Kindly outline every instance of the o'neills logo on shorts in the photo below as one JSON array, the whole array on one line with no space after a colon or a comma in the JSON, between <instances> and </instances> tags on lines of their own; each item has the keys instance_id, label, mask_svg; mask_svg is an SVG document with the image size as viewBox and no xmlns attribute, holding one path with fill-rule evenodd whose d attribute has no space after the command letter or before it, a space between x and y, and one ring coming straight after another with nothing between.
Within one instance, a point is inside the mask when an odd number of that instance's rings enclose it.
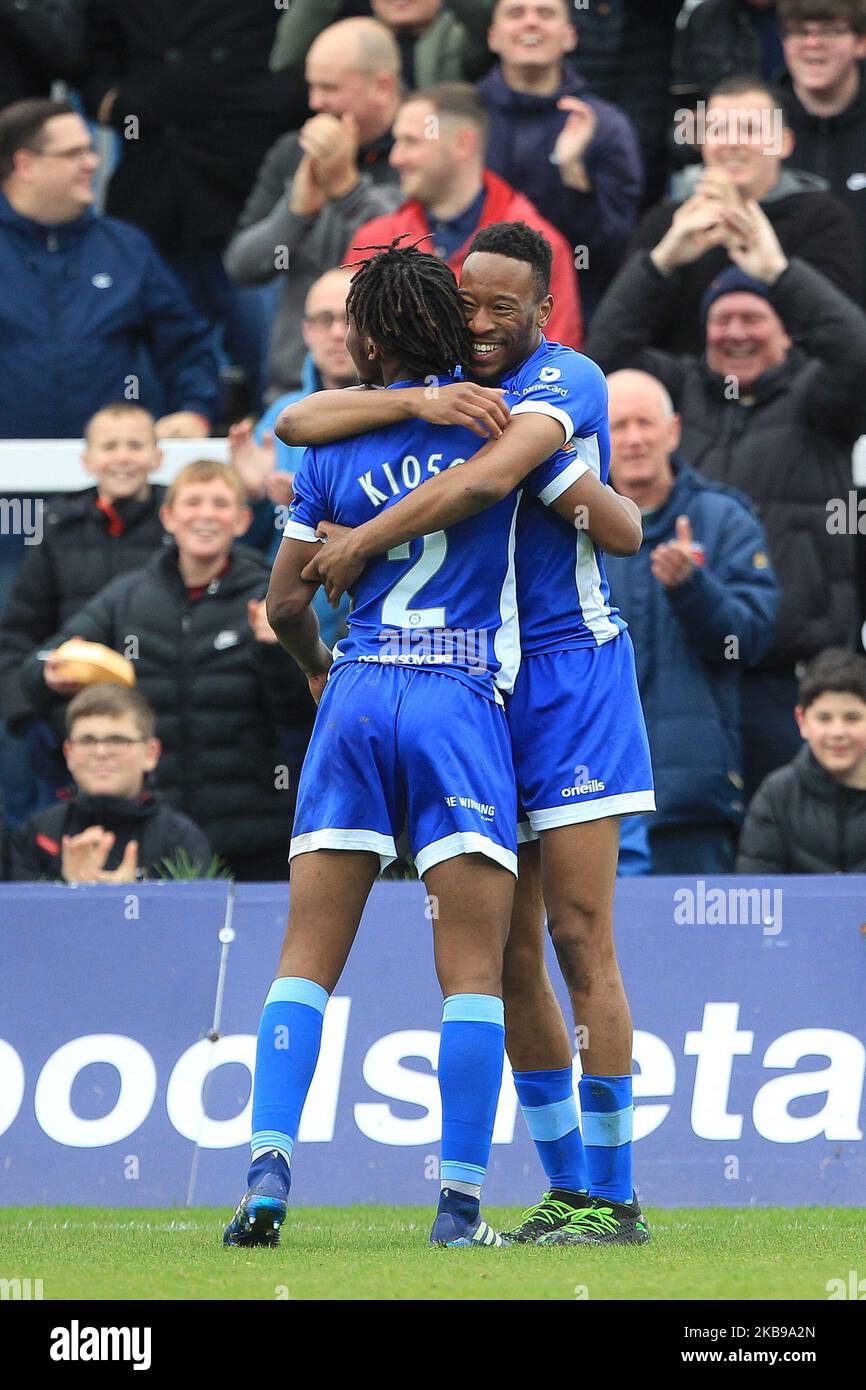
<instances>
[{"instance_id":1,"label":"o'neills logo on shorts","mask_svg":"<svg viewBox=\"0 0 866 1390\"><path fill-rule=\"evenodd\" d=\"M569 798L586 795L592 793L602 792L606 790L606 784L602 781L594 779L584 783L564 788L561 793L563 798Z\"/></svg>"}]
</instances>

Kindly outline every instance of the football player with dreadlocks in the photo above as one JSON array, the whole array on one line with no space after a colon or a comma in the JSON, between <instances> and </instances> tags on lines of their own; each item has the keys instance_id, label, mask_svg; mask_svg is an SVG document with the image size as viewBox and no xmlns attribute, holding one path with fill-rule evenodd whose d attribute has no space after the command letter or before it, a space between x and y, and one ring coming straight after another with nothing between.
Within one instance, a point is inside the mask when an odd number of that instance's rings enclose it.
<instances>
[{"instance_id":1,"label":"football player with dreadlocks","mask_svg":"<svg viewBox=\"0 0 866 1390\"><path fill-rule=\"evenodd\" d=\"M223 1238L230 1245L275 1245L285 1213L301 1113L318 1058L325 1007L348 957L367 897L380 870L396 857L396 839L405 826L420 877L439 904L433 926L437 975L444 995L438 1076L442 1103L441 1195L430 1239L432 1245L500 1245L501 1239L480 1216L480 1198L501 1082L504 1051L502 964L516 877L516 793L502 692L511 689L519 661L513 555L519 491L513 490L479 517L416 540L371 561L355 582L348 635L333 654L323 645L310 603L317 586L300 577L320 545L315 529L323 519L357 527L411 492L421 479L463 462L479 445L473 432L408 422L308 451L294 480L295 497L267 596L268 620L306 673L321 707L301 776L291 847L291 899L287 935L259 1027L253 1102L252 1158L247 1190ZM446 383L469 361L470 345L453 273L434 257L394 245L373 255L354 276L348 299L348 345L362 380L387 389L433 378ZM635 521L619 501L596 482L599 520L611 545L635 549ZM524 485L538 493L560 490L567 509L574 461L565 453L536 470Z\"/></svg>"}]
</instances>

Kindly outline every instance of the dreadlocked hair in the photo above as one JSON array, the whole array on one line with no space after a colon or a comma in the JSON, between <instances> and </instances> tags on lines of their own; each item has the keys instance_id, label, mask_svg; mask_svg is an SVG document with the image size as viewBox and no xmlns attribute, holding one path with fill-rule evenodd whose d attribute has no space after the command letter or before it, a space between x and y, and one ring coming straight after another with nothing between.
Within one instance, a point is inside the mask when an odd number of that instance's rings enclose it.
<instances>
[{"instance_id":1,"label":"dreadlocked hair","mask_svg":"<svg viewBox=\"0 0 866 1390\"><path fill-rule=\"evenodd\" d=\"M472 349L454 274L447 264L432 254L418 250L418 244L401 248L399 237L387 247L361 247L356 249L375 252L353 276L346 306L360 334L369 337L383 355L395 357L412 377L444 376L467 364Z\"/></svg>"}]
</instances>

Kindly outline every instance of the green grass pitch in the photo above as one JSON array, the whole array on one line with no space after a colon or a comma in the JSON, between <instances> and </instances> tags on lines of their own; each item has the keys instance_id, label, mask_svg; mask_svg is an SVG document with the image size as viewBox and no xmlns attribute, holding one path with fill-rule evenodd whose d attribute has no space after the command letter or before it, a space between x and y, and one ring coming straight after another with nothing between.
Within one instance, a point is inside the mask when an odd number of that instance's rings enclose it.
<instances>
[{"instance_id":1,"label":"green grass pitch","mask_svg":"<svg viewBox=\"0 0 866 1390\"><path fill-rule=\"evenodd\" d=\"M866 1273L866 1226L863 1210L835 1208L647 1210L653 1237L650 1245L634 1248L467 1250L430 1250L426 1244L432 1213L426 1208L359 1207L291 1209L278 1251L225 1249L220 1244L228 1209L188 1209L7 1208L0 1211L0 1278L42 1279L44 1300L108 1299L387 1300L667 1300L684 1299L827 1300L830 1279L848 1280L851 1269ZM490 1208L484 1215L501 1228L518 1214L512 1209Z\"/></svg>"}]
</instances>

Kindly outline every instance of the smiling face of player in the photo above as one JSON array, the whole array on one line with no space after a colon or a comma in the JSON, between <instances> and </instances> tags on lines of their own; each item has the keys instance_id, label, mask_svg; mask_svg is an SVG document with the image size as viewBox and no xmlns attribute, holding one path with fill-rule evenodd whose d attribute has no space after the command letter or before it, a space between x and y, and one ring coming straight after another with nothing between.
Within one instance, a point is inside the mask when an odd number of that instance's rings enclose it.
<instances>
[{"instance_id":1,"label":"smiling face of player","mask_svg":"<svg viewBox=\"0 0 866 1390\"><path fill-rule=\"evenodd\" d=\"M542 330L548 322L554 302L549 294L539 299L533 268L526 262L490 252L475 252L466 258L460 278L460 297L464 308L472 344L471 377L481 384L494 385L511 369L527 359L539 346Z\"/></svg>"},{"instance_id":2,"label":"smiling face of player","mask_svg":"<svg viewBox=\"0 0 866 1390\"><path fill-rule=\"evenodd\" d=\"M706 359L710 370L724 377L736 379L742 389L748 390L766 372L780 365L785 359L792 345L781 320L770 304L760 296L742 290L724 295L713 303L708 314L706 330Z\"/></svg>"},{"instance_id":3,"label":"smiling face of player","mask_svg":"<svg viewBox=\"0 0 866 1390\"><path fill-rule=\"evenodd\" d=\"M145 500L149 492L148 475L160 466L162 455L157 443L152 416L144 410L106 409L96 413L88 423L85 449L82 457L86 470L96 478L100 500L111 503L132 498L139 502Z\"/></svg>"},{"instance_id":4,"label":"smiling face of player","mask_svg":"<svg viewBox=\"0 0 866 1390\"><path fill-rule=\"evenodd\" d=\"M802 737L807 741L815 758L829 774L848 785L863 786L866 779L866 705L856 694L845 692L825 691L805 708L797 707L795 713Z\"/></svg>"},{"instance_id":5,"label":"smiling face of player","mask_svg":"<svg viewBox=\"0 0 866 1390\"><path fill-rule=\"evenodd\" d=\"M93 714L75 719L69 738L64 742L64 755L71 774L80 791L87 795L99 795L129 798L137 796L142 790L145 774L155 768L159 759L161 746L157 739L144 737L132 714L117 715Z\"/></svg>"},{"instance_id":6,"label":"smiling face of player","mask_svg":"<svg viewBox=\"0 0 866 1390\"><path fill-rule=\"evenodd\" d=\"M175 539L182 565L193 566L200 570L219 565L228 556L234 540L248 529L251 519L249 509L241 504L235 492L223 479L215 478L209 480L191 481L180 487L171 505L164 505L159 514L165 528Z\"/></svg>"}]
</instances>

